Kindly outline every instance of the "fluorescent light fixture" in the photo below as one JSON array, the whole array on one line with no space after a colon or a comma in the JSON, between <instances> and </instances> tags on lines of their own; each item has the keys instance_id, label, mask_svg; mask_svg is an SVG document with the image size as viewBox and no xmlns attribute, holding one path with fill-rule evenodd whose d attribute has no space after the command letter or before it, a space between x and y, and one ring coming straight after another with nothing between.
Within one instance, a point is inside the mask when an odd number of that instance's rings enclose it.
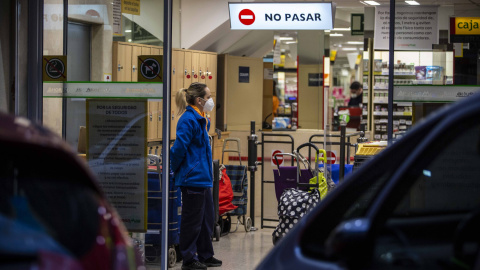
<instances>
[{"instance_id":1,"label":"fluorescent light fixture","mask_svg":"<svg viewBox=\"0 0 480 270\"><path fill-rule=\"evenodd\" d=\"M350 28L334 28L333 31L349 31L352 29Z\"/></svg>"},{"instance_id":2,"label":"fluorescent light fixture","mask_svg":"<svg viewBox=\"0 0 480 270\"><path fill-rule=\"evenodd\" d=\"M325 30L325 33L330 33L332 31L328 30Z\"/></svg>"},{"instance_id":3,"label":"fluorescent light fixture","mask_svg":"<svg viewBox=\"0 0 480 270\"><path fill-rule=\"evenodd\" d=\"M412 0L410 1L405 1L407 4L412 5L419 5L421 4L416 1Z\"/></svg>"},{"instance_id":4,"label":"fluorescent light fixture","mask_svg":"<svg viewBox=\"0 0 480 270\"><path fill-rule=\"evenodd\" d=\"M292 37L280 37L279 40L282 41L290 40L294 40L294 38Z\"/></svg>"},{"instance_id":5,"label":"fluorescent light fixture","mask_svg":"<svg viewBox=\"0 0 480 270\"><path fill-rule=\"evenodd\" d=\"M333 33L329 35L332 37L333 36L339 37L343 36L343 34L337 33Z\"/></svg>"},{"instance_id":6,"label":"fluorescent light fixture","mask_svg":"<svg viewBox=\"0 0 480 270\"><path fill-rule=\"evenodd\" d=\"M365 5L369 5L363 1L358 1L361 3Z\"/></svg>"},{"instance_id":7,"label":"fluorescent light fixture","mask_svg":"<svg viewBox=\"0 0 480 270\"><path fill-rule=\"evenodd\" d=\"M285 44L294 44L298 42L295 41L289 41L285 42Z\"/></svg>"},{"instance_id":8,"label":"fluorescent light fixture","mask_svg":"<svg viewBox=\"0 0 480 270\"><path fill-rule=\"evenodd\" d=\"M381 4L375 1L363 1L369 5L379 5Z\"/></svg>"},{"instance_id":9,"label":"fluorescent light fixture","mask_svg":"<svg viewBox=\"0 0 480 270\"><path fill-rule=\"evenodd\" d=\"M126 33L128 33L132 32L132 30L125 30Z\"/></svg>"},{"instance_id":10,"label":"fluorescent light fixture","mask_svg":"<svg viewBox=\"0 0 480 270\"><path fill-rule=\"evenodd\" d=\"M347 47L343 47L342 50L347 51L357 51L358 49L357 48Z\"/></svg>"}]
</instances>

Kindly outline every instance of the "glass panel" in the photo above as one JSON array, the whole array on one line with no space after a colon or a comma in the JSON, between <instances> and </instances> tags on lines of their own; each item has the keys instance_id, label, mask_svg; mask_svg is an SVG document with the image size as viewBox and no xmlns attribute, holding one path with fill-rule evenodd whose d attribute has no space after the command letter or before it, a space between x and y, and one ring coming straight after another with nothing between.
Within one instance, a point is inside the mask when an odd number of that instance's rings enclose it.
<instances>
[{"instance_id":1,"label":"glass panel","mask_svg":"<svg viewBox=\"0 0 480 270\"><path fill-rule=\"evenodd\" d=\"M151 141L158 145L161 140L161 102L163 87L162 83L137 82L140 67L151 68L142 74L162 76L162 62L160 58L145 58L142 66L141 56L161 55L163 51L163 0L145 1L70 0L68 6L68 31L64 31L64 8L63 1L45 1L44 55L66 55L66 64L65 81L54 82L50 80L44 81L44 123L64 138L88 164L96 175L102 188L130 231L146 231L147 227L147 162L151 165L147 157ZM159 176L158 167L153 166L157 182Z\"/></svg>"}]
</instances>

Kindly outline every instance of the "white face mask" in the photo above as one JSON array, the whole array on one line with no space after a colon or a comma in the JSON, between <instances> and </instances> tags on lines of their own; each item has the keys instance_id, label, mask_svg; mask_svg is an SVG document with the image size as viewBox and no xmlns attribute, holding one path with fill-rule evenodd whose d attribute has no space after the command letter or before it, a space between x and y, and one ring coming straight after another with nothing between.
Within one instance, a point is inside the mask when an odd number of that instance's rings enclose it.
<instances>
[{"instance_id":1,"label":"white face mask","mask_svg":"<svg viewBox=\"0 0 480 270\"><path fill-rule=\"evenodd\" d=\"M356 98L357 96L357 94L351 94L351 98Z\"/></svg>"},{"instance_id":2,"label":"white face mask","mask_svg":"<svg viewBox=\"0 0 480 270\"><path fill-rule=\"evenodd\" d=\"M209 98L206 102L204 106L203 105L203 110L207 112L208 112L212 111L215 105L213 99L211 98ZM201 99L205 101L202 97Z\"/></svg>"}]
</instances>

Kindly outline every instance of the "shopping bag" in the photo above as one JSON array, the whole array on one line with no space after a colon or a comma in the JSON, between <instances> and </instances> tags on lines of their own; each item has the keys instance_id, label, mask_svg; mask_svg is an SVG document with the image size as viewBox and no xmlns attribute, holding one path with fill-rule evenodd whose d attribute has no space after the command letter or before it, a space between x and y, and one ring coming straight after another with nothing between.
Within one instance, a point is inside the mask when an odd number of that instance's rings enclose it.
<instances>
[{"instance_id":1,"label":"shopping bag","mask_svg":"<svg viewBox=\"0 0 480 270\"><path fill-rule=\"evenodd\" d=\"M318 173L318 176L316 176L310 179L309 183L312 184L317 184L317 177L318 179L318 184L316 188L317 188L320 194L320 200L323 200L327 194L329 190L328 185L326 179L323 174L324 173ZM311 188L311 190L313 189L315 188Z\"/></svg>"},{"instance_id":2,"label":"shopping bag","mask_svg":"<svg viewBox=\"0 0 480 270\"><path fill-rule=\"evenodd\" d=\"M219 184L219 215L223 215L225 213L233 210L237 208L238 206L233 205L232 202L234 196L231 181L229 177L226 172L226 168L224 166L221 172L221 178Z\"/></svg>"}]
</instances>

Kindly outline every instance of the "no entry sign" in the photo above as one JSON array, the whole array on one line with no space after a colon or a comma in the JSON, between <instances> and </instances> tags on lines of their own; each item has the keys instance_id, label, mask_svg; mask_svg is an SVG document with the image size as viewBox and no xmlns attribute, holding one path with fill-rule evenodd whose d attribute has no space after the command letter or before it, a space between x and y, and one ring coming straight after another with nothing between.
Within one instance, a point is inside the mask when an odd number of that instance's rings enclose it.
<instances>
[{"instance_id":1,"label":"no entry sign","mask_svg":"<svg viewBox=\"0 0 480 270\"><path fill-rule=\"evenodd\" d=\"M273 150L272 153L272 158L271 160L272 166L277 166L277 160L278 162L278 166L280 166L282 165L284 160L284 156L282 155L277 156L275 161L275 155L284 152L281 150Z\"/></svg>"},{"instance_id":2,"label":"no entry sign","mask_svg":"<svg viewBox=\"0 0 480 270\"><path fill-rule=\"evenodd\" d=\"M254 23L255 21L255 14L249 9L244 9L240 11L239 16L239 20L242 24L246 25L250 25Z\"/></svg>"},{"instance_id":3,"label":"no entry sign","mask_svg":"<svg viewBox=\"0 0 480 270\"><path fill-rule=\"evenodd\" d=\"M333 151L326 151L327 155L327 163L330 164L336 164L336 153ZM320 154L321 157L323 157L323 154Z\"/></svg>"}]
</instances>

